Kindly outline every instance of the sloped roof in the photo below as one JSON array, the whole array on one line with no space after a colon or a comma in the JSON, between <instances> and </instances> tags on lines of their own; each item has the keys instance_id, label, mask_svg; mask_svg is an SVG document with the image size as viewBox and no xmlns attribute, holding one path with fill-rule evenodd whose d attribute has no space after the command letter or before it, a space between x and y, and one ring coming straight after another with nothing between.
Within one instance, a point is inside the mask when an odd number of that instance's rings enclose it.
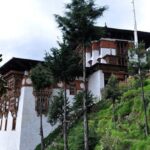
<instances>
[{"instance_id":1,"label":"sloped roof","mask_svg":"<svg viewBox=\"0 0 150 150\"><path fill-rule=\"evenodd\" d=\"M133 30L119 29L115 28L101 27L96 27L96 38L98 39L103 37L106 38L121 39L130 40L134 41L134 32ZM138 31L138 38L139 42L144 42L147 49L150 45L150 32L148 32ZM102 31L102 36L101 33L101 29Z\"/></svg>"},{"instance_id":2,"label":"sloped roof","mask_svg":"<svg viewBox=\"0 0 150 150\"><path fill-rule=\"evenodd\" d=\"M0 69L0 74L5 74L10 71L12 70L15 71L19 71L21 72L28 71L32 68L36 66L38 63L42 63L42 61L28 59L18 58L13 57L12 59L11 59L3 65Z\"/></svg>"},{"instance_id":3,"label":"sloped roof","mask_svg":"<svg viewBox=\"0 0 150 150\"><path fill-rule=\"evenodd\" d=\"M19 71L24 72L25 70L28 71L32 68L36 66L38 63L42 63L42 61L36 60L26 59L20 58L16 58L14 57L7 62L0 68L0 72L1 74L5 74L9 71L11 70L15 71ZM106 27L95 27L96 33L95 38L98 40L103 37L104 38L122 39L129 40L134 40L134 31L132 30L119 29L113 28L109 28L105 26ZM146 48L150 47L150 32L146 32L138 31L138 36L139 42L142 41L145 43Z\"/></svg>"}]
</instances>

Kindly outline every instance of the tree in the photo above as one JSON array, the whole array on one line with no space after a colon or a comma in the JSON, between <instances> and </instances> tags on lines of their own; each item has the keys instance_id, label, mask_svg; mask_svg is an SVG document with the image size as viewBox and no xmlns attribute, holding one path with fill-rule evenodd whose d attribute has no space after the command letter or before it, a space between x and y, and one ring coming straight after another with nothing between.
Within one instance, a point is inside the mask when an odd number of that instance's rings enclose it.
<instances>
[{"instance_id":1,"label":"tree","mask_svg":"<svg viewBox=\"0 0 150 150\"><path fill-rule=\"evenodd\" d=\"M60 122L63 127L63 115L64 109L63 111L64 99L64 95L63 91L59 91L61 92L58 92L58 94L52 97L51 96L51 100L49 106L48 121L49 121L51 125L55 125L56 123ZM68 98L67 100L67 105L66 107L68 108L66 110L68 115L69 111L69 107Z\"/></svg>"},{"instance_id":2,"label":"tree","mask_svg":"<svg viewBox=\"0 0 150 150\"><path fill-rule=\"evenodd\" d=\"M66 5L66 9L65 16L63 16L55 15L56 19L57 22L63 33L64 38L66 39L69 45L71 45L72 49L75 49L80 46L83 53L83 81L85 85L84 92L85 93L83 102L84 116L83 114L84 122L84 149L87 150L89 149L88 144L88 123L87 116L86 97L86 90L87 92L86 85L86 62L85 53L86 47L93 38L94 40L95 30L95 26L94 28L95 21L98 17L102 16L103 13L106 9L106 7L96 7L94 0L72 0L71 3L70 3Z\"/></svg>"},{"instance_id":3,"label":"tree","mask_svg":"<svg viewBox=\"0 0 150 150\"><path fill-rule=\"evenodd\" d=\"M47 67L49 67L52 72L54 79L56 83L61 82L63 83L63 85L62 87L64 92L63 111L64 115L63 116L63 128L64 146L64 150L68 150L67 132L67 118L66 120L67 114L67 96L66 92L67 84L69 84L70 81L74 81L76 77L81 75L81 67L78 62L79 62L80 58L81 57L78 57L77 53L76 53L70 49L69 45L65 43L65 40L63 43L59 43L60 49L54 48L52 48L50 53L46 53L45 60Z\"/></svg>"},{"instance_id":4,"label":"tree","mask_svg":"<svg viewBox=\"0 0 150 150\"><path fill-rule=\"evenodd\" d=\"M73 111L78 112L79 111L83 111L83 106L82 108L84 94L81 90L81 92L77 93L74 98L74 101L72 109L73 107ZM90 108L94 103L94 98L92 93L91 92L87 92L87 99L86 104L87 108Z\"/></svg>"},{"instance_id":5,"label":"tree","mask_svg":"<svg viewBox=\"0 0 150 150\"><path fill-rule=\"evenodd\" d=\"M118 98L119 98L120 94L118 81L115 75L112 74L110 77L106 86L102 91L102 98L105 99L110 99L112 101L113 109L113 114L112 112L113 116L113 120L115 124L115 103Z\"/></svg>"},{"instance_id":6,"label":"tree","mask_svg":"<svg viewBox=\"0 0 150 150\"><path fill-rule=\"evenodd\" d=\"M44 65L38 64L36 67L31 70L31 78L35 92L36 93L40 93L36 95L40 96L39 97L39 107L40 123L40 127L41 143L41 150L44 150L44 140L43 142L44 138L43 131L42 114L43 113L42 110L43 112L42 96L41 94L43 89L50 86L51 85L53 81L51 73Z\"/></svg>"},{"instance_id":7,"label":"tree","mask_svg":"<svg viewBox=\"0 0 150 150\"><path fill-rule=\"evenodd\" d=\"M64 99L64 95L62 91L61 91L58 93L59 94L52 97L51 98L50 104L49 106L48 121L49 121L51 125L55 125L56 123L61 122L61 123L63 127L63 107Z\"/></svg>"},{"instance_id":8,"label":"tree","mask_svg":"<svg viewBox=\"0 0 150 150\"><path fill-rule=\"evenodd\" d=\"M130 49L129 54L129 61L128 65L129 69L129 73L132 72L132 74L138 76L139 80L140 80L141 94L141 99L143 102L144 115L145 129L145 136L148 136L149 132L148 126L147 113L147 106L145 97L144 92L144 79L145 75L149 70L150 66L150 62L149 60L150 56L150 52L145 49L145 45L144 43L140 43L138 46L138 47Z\"/></svg>"}]
</instances>

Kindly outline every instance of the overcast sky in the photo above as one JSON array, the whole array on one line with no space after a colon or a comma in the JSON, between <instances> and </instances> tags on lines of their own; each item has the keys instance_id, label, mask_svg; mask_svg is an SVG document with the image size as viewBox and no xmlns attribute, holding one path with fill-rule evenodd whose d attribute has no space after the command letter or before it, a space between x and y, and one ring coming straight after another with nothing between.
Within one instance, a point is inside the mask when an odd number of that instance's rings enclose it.
<instances>
[{"instance_id":1,"label":"overcast sky","mask_svg":"<svg viewBox=\"0 0 150 150\"><path fill-rule=\"evenodd\" d=\"M71 1L69 0L0 0L0 51L3 55L3 61L1 65L13 57L27 58L32 59L42 60L46 51L49 51L51 47L57 46L57 41L61 39L61 35L60 31L57 27L53 14L63 15L64 9L64 4ZM108 10L104 12L104 16L97 21L97 25L102 26L106 23L108 27L118 28L125 29L133 29L134 24L133 21L133 10L131 0L96 0L97 6L101 6L105 5L108 6ZM150 20L148 15L149 13L150 0L135 0L136 14L138 30L150 32Z\"/></svg>"}]
</instances>

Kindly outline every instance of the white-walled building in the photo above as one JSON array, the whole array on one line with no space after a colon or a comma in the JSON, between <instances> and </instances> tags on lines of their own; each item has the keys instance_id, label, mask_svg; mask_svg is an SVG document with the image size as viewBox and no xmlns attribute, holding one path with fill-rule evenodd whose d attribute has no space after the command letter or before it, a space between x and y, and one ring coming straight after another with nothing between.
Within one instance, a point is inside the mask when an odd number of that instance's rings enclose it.
<instances>
[{"instance_id":1,"label":"white-walled building","mask_svg":"<svg viewBox=\"0 0 150 150\"><path fill-rule=\"evenodd\" d=\"M33 150L40 142L40 119L37 113L37 108L35 96L33 94L33 90L32 83L28 75L28 72L39 63L42 63L39 61L17 58L13 58L5 64L0 68L0 74L2 74L7 82L8 86L7 97L1 97L0 100L0 150ZM106 33L105 35L98 40L91 42L91 46L87 48L86 55L86 61L88 85L88 90L92 92L95 97L99 100L101 99L101 90L105 85L107 83L108 79L112 73L116 75L119 80L124 80L127 75L127 58L128 50L133 44L133 31L123 30L108 28L104 28ZM83 88L82 78L78 78L73 82L67 85L67 94L71 103L72 103L74 95ZM146 48L150 47L150 33L143 32L139 32L139 41L145 41ZM44 115L43 122L44 136L46 137L54 128L47 121L47 117ZM60 82L59 84L53 86L53 91L46 92L45 96L49 96L47 94L57 94L58 89L62 86ZM44 104L45 114L47 113L48 109L48 99Z\"/></svg>"},{"instance_id":2,"label":"white-walled building","mask_svg":"<svg viewBox=\"0 0 150 150\"><path fill-rule=\"evenodd\" d=\"M29 71L39 63L41 63L40 61L25 59L17 58L13 58L1 67L1 74L3 74L4 78L7 82L8 88L6 96L2 96L0 99L0 150L34 150L36 146L40 143L40 118L38 113L39 109L37 99L35 98L35 94L32 86L32 82L29 76ZM48 111L49 95L56 95L60 88L62 83L58 83L58 84L53 86L53 89L47 89L43 92L43 96L48 97L43 103L42 113L43 111L45 115L43 117L43 121L44 137L48 136L48 134L54 130L56 126L51 126L47 121L47 117L46 115ZM77 91L78 90L83 90L79 87L82 83L81 79L79 79L67 86L67 97L69 98L70 104L73 103L73 98Z\"/></svg>"}]
</instances>

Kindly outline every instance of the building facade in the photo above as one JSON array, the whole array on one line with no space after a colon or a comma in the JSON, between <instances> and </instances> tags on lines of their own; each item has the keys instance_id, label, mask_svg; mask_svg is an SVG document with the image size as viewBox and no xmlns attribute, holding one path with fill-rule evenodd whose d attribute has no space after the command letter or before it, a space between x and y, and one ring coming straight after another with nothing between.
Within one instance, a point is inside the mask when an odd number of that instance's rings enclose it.
<instances>
[{"instance_id":1,"label":"building facade","mask_svg":"<svg viewBox=\"0 0 150 150\"><path fill-rule=\"evenodd\" d=\"M34 91L31 80L29 76L30 69L42 62L38 61L18 58L13 58L5 64L0 68L0 74L2 74L7 82L8 87L7 92L5 96L0 97L0 150L33 150L40 142L40 119L38 113L39 108L37 102L38 95ZM88 90L92 92L95 97L97 97L97 101L101 99L101 89L106 85L109 78L112 73L116 75L119 80L125 80L127 76L127 70L128 50L133 44L133 31L124 30L108 28L105 27L105 35L99 39L91 42L91 46L87 48L86 53L86 65L88 85ZM43 107L45 114L43 117L43 123L44 135L45 137L56 128L52 126L47 122L48 101L49 101L48 97L51 95L56 95L58 90L62 85L62 83L57 83L59 84L53 86L53 90L49 89L43 92L44 100ZM71 104L74 96L77 92L82 90L83 86L82 78L78 78L67 86L67 95L69 98ZM148 48L150 45L150 33L142 32L138 32L139 36L139 41L145 41L145 48Z\"/></svg>"}]
</instances>

